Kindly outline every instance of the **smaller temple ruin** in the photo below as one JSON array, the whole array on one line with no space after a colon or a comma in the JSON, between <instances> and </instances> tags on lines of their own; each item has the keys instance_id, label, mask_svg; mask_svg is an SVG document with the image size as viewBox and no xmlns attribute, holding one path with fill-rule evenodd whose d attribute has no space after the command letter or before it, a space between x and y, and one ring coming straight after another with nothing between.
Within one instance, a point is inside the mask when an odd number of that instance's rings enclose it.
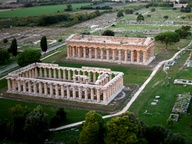
<instances>
[{"instance_id":1,"label":"smaller temple ruin","mask_svg":"<svg viewBox=\"0 0 192 144\"><path fill-rule=\"evenodd\" d=\"M154 55L154 39L150 37L144 38L126 37L104 36L83 35L73 34L66 40L67 44L67 59L83 60L92 61L110 62L115 63L136 64L143 65L147 65L155 58Z\"/></svg>"},{"instance_id":2,"label":"smaller temple ruin","mask_svg":"<svg viewBox=\"0 0 192 144\"><path fill-rule=\"evenodd\" d=\"M50 98L61 99L89 103L94 103L106 105L110 103L122 90L124 88L123 83L123 73L121 72L111 71L111 69L104 68L86 67L79 68L65 67L61 67L57 64L39 63L34 63L19 69L8 74L7 78L8 88L7 92L10 93L20 94Z\"/></svg>"}]
</instances>

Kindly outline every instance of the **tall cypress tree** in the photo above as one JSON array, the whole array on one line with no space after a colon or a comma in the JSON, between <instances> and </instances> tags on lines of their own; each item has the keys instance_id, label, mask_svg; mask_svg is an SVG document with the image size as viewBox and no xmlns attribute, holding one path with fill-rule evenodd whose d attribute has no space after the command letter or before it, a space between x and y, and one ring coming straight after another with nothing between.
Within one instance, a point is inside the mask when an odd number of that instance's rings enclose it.
<instances>
[{"instance_id":1,"label":"tall cypress tree","mask_svg":"<svg viewBox=\"0 0 192 144\"><path fill-rule=\"evenodd\" d=\"M13 55L14 56L18 55L17 54L17 40L14 38L12 41L10 48L10 51Z\"/></svg>"},{"instance_id":2,"label":"tall cypress tree","mask_svg":"<svg viewBox=\"0 0 192 144\"><path fill-rule=\"evenodd\" d=\"M47 40L46 36L44 36L41 38L40 47L41 45L41 50L44 52L46 52L48 47L47 44Z\"/></svg>"}]
</instances>

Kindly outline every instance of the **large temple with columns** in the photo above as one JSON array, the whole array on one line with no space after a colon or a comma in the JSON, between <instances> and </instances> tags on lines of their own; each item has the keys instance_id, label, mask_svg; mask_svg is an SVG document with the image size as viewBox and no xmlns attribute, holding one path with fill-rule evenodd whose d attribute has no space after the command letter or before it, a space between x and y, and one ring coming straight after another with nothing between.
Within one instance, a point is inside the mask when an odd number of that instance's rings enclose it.
<instances>
[{"instance_id":1,"label":"large temple with columns","mask_svg":"<svg viewBox=\"0 0 192 144\"><path fill-rule=\"evenodd\" d=\"M154 39L150 37L144 38L126 37L104 36L83 35L73 34L66 40L67 44L67 59L85 60L92 61L111 62L118 63L133 64L148 65L154 58Z\"/></svg>"},{"instance_id":2,"label":"large temple with columns","mask_svg":"<svg viewBox=\"0 0 192 144\"><path fill-rule=\"evenodd\" d=\"M123 73L121 72L111 71L111 69L90 67L75 68L69 67L61 67L57 64L39 63L34 63L27 66L14 71L8 74L7 78L8 88L7 92L12 93L28 95L36 97L40 97L60 99L89 103L94 103L106 105L110 103L122 90L124 88L123 83Z\"/></svg>"}]
</instances>

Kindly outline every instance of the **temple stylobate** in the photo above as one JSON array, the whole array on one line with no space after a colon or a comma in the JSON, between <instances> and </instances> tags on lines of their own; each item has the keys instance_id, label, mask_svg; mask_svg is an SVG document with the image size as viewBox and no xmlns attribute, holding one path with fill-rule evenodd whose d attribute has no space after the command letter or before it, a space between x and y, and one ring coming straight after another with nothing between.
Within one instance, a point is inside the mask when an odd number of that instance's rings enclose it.
<instances>
[{"instance_id":1,"label":"temple stylobate","mask_svg":"<svg viewBox=\"0 0 192 144\"><path fill-rule=\"evenodd\" d=\"M83 35L73 34L66 40L67 44L67 59L85 60L92 61L101 61L110 62L121 63L134 64L147 65L155 58L154 55L154 39L150 37L144 38L126 37L104 36Z\"/></svg>"},{"instance_id":2,"label":"temple stylobate","mask_svg":"<svg viewBox=\"0 0 192 144\"><path fill-rule=\"evenodd\" d=\"M69 67L61 67L57 64L39 63L35 63L19 69L8 74L7 80L8 88L7 92L12 93L28 95L39 97L51 98L75 101L89 103L94 103L107 105L121 92L124 87L123 84L123 73L121 72L111 71L111 69L90 67L75 68Z\"/></svg>"}]
</instances>

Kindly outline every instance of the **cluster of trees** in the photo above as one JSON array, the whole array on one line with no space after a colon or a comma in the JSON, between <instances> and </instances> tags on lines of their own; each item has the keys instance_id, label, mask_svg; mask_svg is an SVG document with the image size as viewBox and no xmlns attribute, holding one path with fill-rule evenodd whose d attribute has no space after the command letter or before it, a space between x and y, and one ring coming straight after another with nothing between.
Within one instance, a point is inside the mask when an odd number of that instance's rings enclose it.
<instances>
[{"instance_id":1,"label":"cluster of trees","mask_svg":"<svg viewBox=\"0 0 192 144\"><path fill-rule=\"evenodd\" d=\"M191 36L191 31L190 33L191 26L183 26L179 29L175 30L175 32L169 32L171 31L161 33L156 36L155 35L155 40L158 41L162 41L160 42L165 43L166 47L166 50L169 43L170 44L174 42L175 43L180 41L180 38L184 38L184 39L188 37L189 36Z\"/></svg>"},{"instance_id":2,"label":"cluster of trees","mask_svg":"<svg viewBox=\"0 0 192 144\"><path fill-rule=\"evenodd\" d=\"M5 138L9 140L12 140L18 142L22 142L26 141L28 143L40 143L44 142L45 139L48 138L49 134L49 129L50 125L49 123L48 114L43 111L43 107L39 105L40 106L38 106L32 110L30 109L26 106L16 105L10 109L11 115L11 119L9 120L0 120L0 140L5 140ZM56 112L56 115L59 117L65 117L66 119L66 113L63 108L59 108ZM61 122L62 121L58 122L61 123ZM62 123L64 122L63 120Z\"/></svg>"},{"instance_id":3,"label":"cluster of trees","mask_svg":"<svg viewBox=\"0 0 192 144\"><path fill-rule=\"evenodd\" d=\"M180 10L182 12L190 13L191 12L191 8L188 4L186 7L182 6Z\"/></svg>"},{"instance_id":4,"label":"cluster of trees","mask_svg":"<svg viewBox=\"0 0 192 144\"><path fill-rule=\"evenodd\" d=\"M91 6L81 6L80 9L87 10L98 9L96 10L100 9L105 10L109 10L114 9L112 7L108 6L95 6L97 7Z\"/></svg>"},{"instance_id":5,"label":"cluster of trees","mask_svg":"<svg viewBox=\"0 0 192 144\"><path fill-rule=\"evenodd\" d=\"M0 64L3 64L9 61L10 57L10 56L7 50L0 50Z\"/></svg>"},{"instance_id":6,"label":"cluster of trees","mask_svg":"<svg viewBox=\"0 0 192 144\"><path fill-rule=\"evenodd\" d=\"M169 131L161 126L157 126L157 125L149 127L147 126L136 117L133 113L127 112L119 116L113 118L105 123L104 122L101 115L95 112L95 111L91 111L86 114L85 123L83 123L82 130L80 133L79 140L79 144L110 144L114 143L125 144L185 144L185 139L184 141L183 137L178 134L174 134Z\"/></svg>"},{"instance_id":7,"label":"cluster of trees","mask_svg":"<svg viewBox=\"0 0 192 144\"><path fill-rule=\"evenodd\" d=\"M42 26L46 26L58 23L59 22L64 21L66 27L69 26L76 24L80 22L94 18L101 15L102 14L106 12L101 12L97 10L96 11L89 13L75 13L71 14L67 13L62 14L50 15L45 15L41 17L40 17L39 21L37 25Z\"/></svg>"}]
</instances>

